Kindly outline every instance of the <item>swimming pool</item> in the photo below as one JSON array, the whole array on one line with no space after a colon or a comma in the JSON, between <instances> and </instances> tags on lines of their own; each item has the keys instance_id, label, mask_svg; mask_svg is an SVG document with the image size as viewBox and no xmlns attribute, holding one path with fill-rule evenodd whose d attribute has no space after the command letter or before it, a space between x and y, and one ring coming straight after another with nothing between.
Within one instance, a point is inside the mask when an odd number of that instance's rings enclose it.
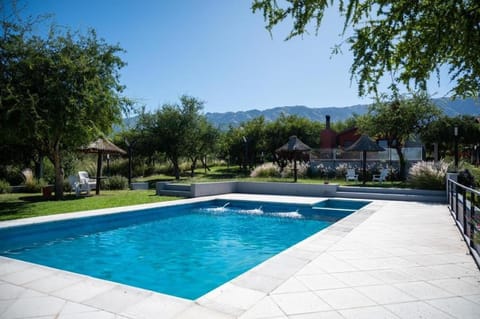
<instances>
[{"instance_id":1,"label":"swimming pool","mask_svg":"<svg viewBox=\"0 0 480 319\"><path fill-rule=\"evenodd\" d=\"M328 226L348 213L338 208L332 210L319 203L312 205L302 205L237 201L214 200L205 202L130 212L0 229L0 255L32 262L190 299L195 299L285 249Z\"/></svg>"}]
</instances>

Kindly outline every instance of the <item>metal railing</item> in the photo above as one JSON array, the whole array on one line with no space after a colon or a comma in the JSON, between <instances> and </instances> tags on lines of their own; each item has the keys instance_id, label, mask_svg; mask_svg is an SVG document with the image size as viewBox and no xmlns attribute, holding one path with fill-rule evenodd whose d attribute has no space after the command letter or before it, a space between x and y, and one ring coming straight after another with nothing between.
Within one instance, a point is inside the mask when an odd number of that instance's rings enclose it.
<instances>
[{"instance_id":1,"label":"metal railing","mask_svg":"<svg viewBox=\"0 0 480 319\"><path fill-rule=\"evenodd\" d=\"M451 179L447 179L447 195L448 205L453 217L455 218L457 224L465 239L474 258L476 263L480 268L480 191L467 187Z\"/></svg>"}]
</instances>

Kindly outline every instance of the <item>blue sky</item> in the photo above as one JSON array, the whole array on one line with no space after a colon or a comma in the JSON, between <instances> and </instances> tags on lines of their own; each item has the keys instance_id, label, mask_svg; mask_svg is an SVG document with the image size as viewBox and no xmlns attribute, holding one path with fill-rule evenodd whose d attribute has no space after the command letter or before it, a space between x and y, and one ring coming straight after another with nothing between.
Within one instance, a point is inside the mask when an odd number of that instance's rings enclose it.
<instances>
[{"instance_id":1,"label":"blue sky","mask_svg":"<svg viewBox=\"0 0 480 319\"><path fill-rule=\"evenodd\" d=\"M205 112L220 112L270 108L275 106L302 105L313 107L345 106L370 103L372 98L358 98L356 82L351 84L349 70L352 58L346 46L342 55L331 56L331 48L342 40L340 36L343 21L334 9L327 14L317 37L313 29L310 35L284 42L290 28L287 22L274 29L272 38L264 27L263 16L259 13L253 14L250 9L251 1L247 0L40 0L25 0L27 14L53 13L55 23L83 31L90 27L96 29L99 36L111 44L118 44L127 52L121 57L129 64L121 70L121 82L127 87L124 94L153 111L163 104L176 102L183 93L205 100ZM440 98L448 91L433 84L431 93Z\"/></svg>"}]
</instances>

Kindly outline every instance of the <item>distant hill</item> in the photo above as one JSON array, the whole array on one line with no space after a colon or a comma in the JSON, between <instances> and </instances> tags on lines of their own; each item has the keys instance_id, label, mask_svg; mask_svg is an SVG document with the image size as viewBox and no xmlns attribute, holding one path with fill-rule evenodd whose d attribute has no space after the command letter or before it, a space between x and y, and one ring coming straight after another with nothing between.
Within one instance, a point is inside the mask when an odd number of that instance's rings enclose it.
<instances>
[{"instance_id":1,"label":"distant hill","mask_svg":"<svg viewBox=\"0 0 480 319\"><path fill-rule=\"evenodd\" d=\"M343 107L329 107L315 108L304 106L284 106L267 109L262 111L258 110L219 113L217 112L213 113L209 112L205 114L208 120L216 126L222 129L228 128L229 125L237 126L241 123L262 115L264 116L266 121L273 121L279 117L281 113L288 115L296 115L308 118L314 121L325 121L325 116L330 114L332 122L343 121L355 114L362 115L366 113L368 109L368 105L355 105ZM439 98L432 101L442 109L445 114L449 116L466 115L476 115L480 114L480 99L475 99L451 100L447 98Z\"/></svg>"},{"instance_id":2,"label":"distant hill","mask_svg":"<svg viewBox=\"0 0 480 319\"><path fill-rule=\"evenodd\" d=\"M283 113L286 115L295 115L308 118L309 120L324 122L326 115L331 115L331 122L343 121L355 114L361 115L367 113L368 105L355 105L343 107L328 107L316 108L304 106L284 106L263 110L263 111L254 109L246 111L230 112L218 113L220 112L207 112L205 115L210 122L216 127L223 129L227 129L229 125L237 126L256 117L263 115L266 121L274 121ZM466 115L480 115L480 99L475 99L451 100L447 98L439 98L432 101L442 109L445 114L449 116ZM134 127L137 118L128 118L124 123L126 127Z\"/></svg>"},{"instance_id":3,"label":"distant hill","mask_svg":"<svg viewBox=\"0 0 480 319\"><path fill-rule=\"evenodd\" d=\"M354 105L356 106L340 107L333 107L313 108L305 106L284 106L267 109L262 111L258 110L254 110L222 113L205 113L207 119L217 127L226 128L230 125L237 126L256 117L263 115L267 122L276 120L283 112L286 115L295 115L307 118L314 121L324 121L326 115L330 115L333 122L342 121L350 117L354 114L363 115L367 110L367 105Z\"/></svg>"}]
</instances>

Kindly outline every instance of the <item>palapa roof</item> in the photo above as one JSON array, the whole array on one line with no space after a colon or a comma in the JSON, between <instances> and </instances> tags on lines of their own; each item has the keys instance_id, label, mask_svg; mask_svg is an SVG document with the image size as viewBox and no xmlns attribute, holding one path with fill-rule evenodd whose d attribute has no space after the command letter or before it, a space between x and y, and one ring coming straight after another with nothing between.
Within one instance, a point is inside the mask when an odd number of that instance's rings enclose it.
<instances>
[{"instance_id":1,"label":"palapa roof","mask_svg":"<svg viewBox=\"0 0 480 319\"><path fill-rule=\"evenodd\" d=\"M95 153L116 154L126 154L127 152L117 146L105 138L100 138L95 141L84 147L80 148L80 150L86 153Z\"/></svg>"},{"instance_id":2,"label":"palapa roof","mask_svg":"<svg viewBox=\"0 0 480 319\"><path fill-rule=\"evenodd\" d=\"M379 145L369 137L368 136L364 134L353 144L344 150L347 151L357 151L374 152L385 151L385 149Z\"/></svg>"},{"instance_id":3,"label":"palapa roof","mask_svg":"<svg viewBox=\"0 0 480 319\"><path fill-rule=\"evenodd\" d=\"M277 153L282 152L306 152L311 150L311 148L300 140L297 136L291 136L288 142L276 150Z\"/></svg>"}]
</instances>

